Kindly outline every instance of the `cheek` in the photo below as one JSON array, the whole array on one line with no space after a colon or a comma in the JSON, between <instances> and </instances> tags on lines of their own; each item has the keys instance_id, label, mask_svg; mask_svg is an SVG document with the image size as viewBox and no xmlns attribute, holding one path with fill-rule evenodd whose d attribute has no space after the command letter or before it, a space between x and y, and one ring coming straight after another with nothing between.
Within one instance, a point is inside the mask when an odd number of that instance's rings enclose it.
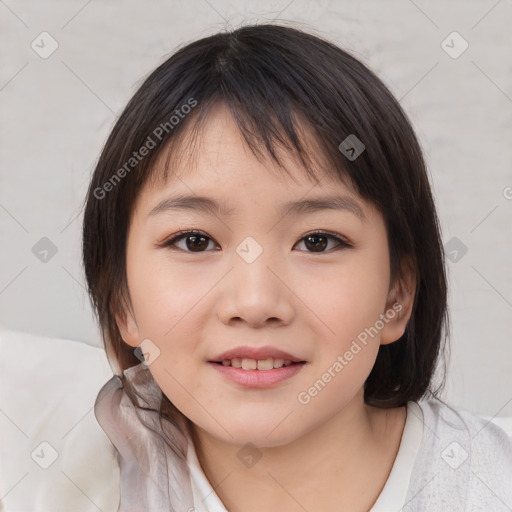
<instances>
[{"instance_id":1,"label":"cheek","mask_svg":"<svg viewBox=\"0 0 512 512\"><path fill-rule=\"evenodd\" d=\"M321 320L323 337L343 346L348 343L362 331L373 325L384 311L389 283L389 273L386 259L378 258L370 251L361 252L349 257L344 265L316 270L313 278L308 281L306 303L312 312Z\"/></svg>"},{"instance_id":2,"label":"cheek","mask_svg":"<svg viewBox=\"0 0 512 512\"><path fill-rule=\"evenodd\" d=\"M209 291L215 283L215 276L206 276L203 280L183 270L179 265L171 264L160 254L133 254L129 267L129 283L132 300L137 317L140 339L149 339L155 344L160 354L149 367L163 390L169 390L169 396L181 390L171 375L192 389L201 383L196 382L197 367L204 356L200 353L201 333L204 329L207 319L204 305Z\"/></svg>"},{"instance_id":3,"label":"cheek","mask_svg":"<svg viewBox=\"0 0 512 512\"><path fill-rule=\"evenodd\" d=\"M211 285L206 281L191 280L189 273L181 271L179 266L173 265L161 258L141 258L134 257L129 272L129 286L133 304L137 315L137 319L141 336L161 338L172 338L176 330L182 326L187 315L206 293Z\"/></svg>"},{"instance_id":4,"label":"cheek","mask_svg":"<svg viewBox=\"0 0 512 512\"><path fill-rule=\"evenodd\" d=\"M321 332L317 333L322 342L317 345L316 355L317 359L310 377L302 386L298 400L301 405L299 409L304 417L312 417L333 414L347 405L362 388L375 363L380 345L380 334L373 329L383 310L388 285L386 272L380 272L377 266L367 266L361 258L358 264L346 268L339 272L335 279L325 280L323 287L319 284L310 289L311 297L315 297L310 308L317 313L321 321Z\"/></svg>"},{"instance_id":5,"label":"cheek","mask_svg":"<svg viewBox=\"0 0 512 512\"><path fill-rule=\"evenodd\" d=\"M207 282L200 285L197 280L191 281L189 275L174 268L164 261L154 261L139 266L139 271L133 273L131 288L141 339L148 338L155 344L159 352L149 367L154 379L165 394L179 410L188 412L190 407L190 396L202 395L202 386L200 376L198 372L201 331L203 327L203 321L197 316L200 309L201 299L213 284Z\"/></svg>"}]
</instances>

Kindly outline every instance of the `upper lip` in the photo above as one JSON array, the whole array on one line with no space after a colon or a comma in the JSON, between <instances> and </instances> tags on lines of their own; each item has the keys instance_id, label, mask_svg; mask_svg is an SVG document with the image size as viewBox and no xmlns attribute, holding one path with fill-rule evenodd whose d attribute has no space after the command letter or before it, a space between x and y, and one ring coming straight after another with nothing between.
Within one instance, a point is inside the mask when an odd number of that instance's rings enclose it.
<instances>
[{"instance_id":1,"label":"upper lip","mask_svg":"<svg viewBox=\"0 0 512 512\"><path fill-rule=\"evenodd\" d=\"M293 362L301 362L305 360L271 346L258 347L242 346L238 346L222 353L210 361L213 362L221 362L225 360L231 360L237 358L243 359L245 358L249 359L262 360L273 358L274 359L280 359L289 360Z\"/></svg>"}]
</instances>

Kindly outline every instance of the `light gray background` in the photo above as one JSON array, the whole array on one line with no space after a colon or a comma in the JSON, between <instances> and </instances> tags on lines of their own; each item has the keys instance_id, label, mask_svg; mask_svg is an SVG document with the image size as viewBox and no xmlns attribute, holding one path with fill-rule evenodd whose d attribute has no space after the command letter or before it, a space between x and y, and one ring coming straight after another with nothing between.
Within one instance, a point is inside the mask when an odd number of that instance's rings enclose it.
<instances>
[{"instance_id":1,"label":"light gray background","mask_svg":"<svg viewBox=\"0 0 512 512\"><path fill-rule=\"evenodd\" d=\"M512 99L512 1L462 1L288 1L232 2L221 0L153 1L28 1L0 0L0 31L2 39L2 63L0 71L0 235L0 322L6 327L98 345L100 340L86 296L80 259L82 215L79 209L93 168L103 144L118 114L145 77L178 46L233 25L275 20L314 30L353 52L384 80L409 114L425 150L442 225L444 243L450 241L446 251L454 258L452 243L467 246L467 253L457 261L448 261L452 326L451 361L445 397L457 405L484 415L512 416L512 257L512 175L511 171ZM31 251L42 237L50 238L58 252L44 264ZM45 30L58 42L58 49L44 60L30 44L49 45L40 41ZM455 59L444 50L448 44L456 52L462 41L447 36L456 31L469 43L468 49Z\"/></svg>"}]
</instances>

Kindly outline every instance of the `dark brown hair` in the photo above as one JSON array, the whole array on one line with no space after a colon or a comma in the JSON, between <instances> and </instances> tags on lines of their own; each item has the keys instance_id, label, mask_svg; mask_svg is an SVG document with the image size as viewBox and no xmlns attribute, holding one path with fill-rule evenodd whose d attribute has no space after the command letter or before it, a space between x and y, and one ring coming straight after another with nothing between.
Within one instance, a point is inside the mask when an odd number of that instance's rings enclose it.
<instances>
[{"instance_id":1,"label":"dark brown hair","mask_svg":"<svg viewBox=\"0 0 512 512\"><path fill-rule=\"evenodd\" d=\"M348 52L316 35L292 27L272 24L257 24L215 34L193 42L178 50L147 77L119 117L103 149L92 177L85 202L83 229L83 263L91 302L100 325L107 353L112 355L122 371L141 362L121 337L114 317L131 307L126 275L126 241L134 202L145 184L167 176L167 168L158 170L154 163L165 147L171 160L204 122L212 106L219 102L226 104L255 157L267 154L284 170L275 150L281 146L298 155L308 176L316 177L301 129L304 122L330 165L328 172L337 179L350 183L360 196L374 204L384 217L388 236L392 282L402 277L404 256L410 258L416 273L416 293L411 317L403 336L394 343L380 346L375 364L365 383L364 396L366 404L382 407L398 407L431 393L434 397L444 384L434 391L431 386L439 355L448 330L446 270L439 223L421 149L409 120L399 104L381 80L367 67ZM351 159L339 149L339 144L352 134L362 141L366 149L357 158Z\"/></svg>"}]
</instances>

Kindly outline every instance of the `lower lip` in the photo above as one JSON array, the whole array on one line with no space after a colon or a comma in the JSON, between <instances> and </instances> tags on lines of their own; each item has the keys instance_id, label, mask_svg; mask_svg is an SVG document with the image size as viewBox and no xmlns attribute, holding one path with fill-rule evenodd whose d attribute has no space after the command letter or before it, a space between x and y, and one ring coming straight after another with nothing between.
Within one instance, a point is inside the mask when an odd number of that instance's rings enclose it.
<instances>
[{"instance_id":1,"label":"lower lip","mask_svg":"<svg viewBox=\"0 0 512 512\"><path fill-rule=\"evenodd\" d=\"M209 362L208 364L225 377L236 383L246 387L257 388L262 388L269 387L292 377L302 370L306 363L298 363L288 366L270 370L246 370Z\"/></svg>"}]
</instances>

